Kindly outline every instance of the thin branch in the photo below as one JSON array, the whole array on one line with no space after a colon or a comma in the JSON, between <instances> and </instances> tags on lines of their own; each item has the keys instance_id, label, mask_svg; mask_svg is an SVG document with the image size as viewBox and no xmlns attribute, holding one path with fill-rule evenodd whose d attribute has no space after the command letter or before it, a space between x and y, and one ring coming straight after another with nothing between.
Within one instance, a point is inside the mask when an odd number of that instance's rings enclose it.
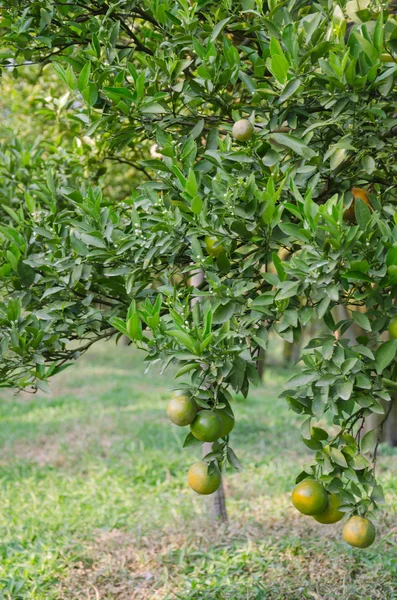
<instances>
[{"instance_id":1,"label":"thin branch","mask_svg":"<svg viewBox=\"0 0 397 600\"><path fill-rule=\"evenodd\" d=\"M102 159L106 161L106 160L115 161L124 164L126 164L144 173L147 178L151 180L153 180L152 179L144 167L141 166L126 159L121 158L114 156L107 156Z\"/></svg>"}]
</instances>

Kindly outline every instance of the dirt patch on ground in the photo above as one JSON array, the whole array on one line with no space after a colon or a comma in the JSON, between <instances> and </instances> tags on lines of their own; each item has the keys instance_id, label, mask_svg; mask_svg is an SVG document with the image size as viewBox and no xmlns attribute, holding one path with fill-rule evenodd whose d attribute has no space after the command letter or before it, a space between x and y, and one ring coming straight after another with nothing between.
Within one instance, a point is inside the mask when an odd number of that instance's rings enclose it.
<instances>
[{"instance_id":1,"label":"dirt patch on ground","mask_svg":"<svg viewBox=\"0 0 397 600\"><path fill-rule=\"evenodd\" d=\"M113 444L117 443L123 437L112 433L99 432L96 426L75 424L72 428L61 435L59 434L40 436L33 441L16 440L3 448L0 464L6 465L14 461L24 461L37 464L40 467L49 466L57 468L61 468L77 459L86 450L88 446L93 445L98 449L97 455L106 457ZM112 426L108 428L112 431Z\"/></svg>"},{"instance_id":2,"label":"dirt patch on ground","mask_svg":"<svg viewBox=\"0 0 397 600\"><path fill-rule=\"evenodd\" d=\"M340 538L340 530L319 529L318 525L289 513L284 521L251 522L250 526L211 526L204 520L195 523L195 531L165 532L157 539L143 537L138 540L133 533L117 531L98 532L95 539L87 548L86 561L74 565L60 587L60 600L169 600L185 598L184 585L191 576L199 581L195 598L206 598L205 589L200 587L206 579L206 570L212 562L217 563L217 554L227 556L226 563L231 565L241 558L242 567L237 584L231 576L230 591L225 587L218 600L254 599L257 593L250 593L252 582L263 581L263 597L267 600L299 600L303 598L318 600L360 600L365 597L374 600L393 599L393 582L386 580L381 571L374 572L345 549L338 555L330 551L330 541ZM381 527L380 536L387 534L391 545L397 548L397 528L390 522ZM296 543L291 540L317 538L316 544Z\"/></svg>"}]
</instances>

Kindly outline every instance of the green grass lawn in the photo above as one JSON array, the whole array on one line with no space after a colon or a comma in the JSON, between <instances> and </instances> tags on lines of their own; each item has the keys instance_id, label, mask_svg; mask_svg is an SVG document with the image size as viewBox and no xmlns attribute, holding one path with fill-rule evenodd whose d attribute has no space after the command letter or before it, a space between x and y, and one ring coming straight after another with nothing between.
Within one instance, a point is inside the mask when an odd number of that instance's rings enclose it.
<instances>
[{"instance_id":1,"label":"green grass lawn","mask_svg":"<svg viewBox=\"0 0 397 600\"><path fill-rule=\"evenodd\" d=\"M341 523L323 527L310 518L299 515L291 506L289 496L296 474L310 458L299 438L299 417L288 411L284 401L276 399L287 373L268 372L263 389L252 390L247 401L239 401L235 407L237 421L232 443L245 469L240 473L231 473L225 478L230 526L213 526L205 516L209 505L186 486L186 471L199 455L199 449L181 449L181 442L187 432L168 423L164 411L172 375L161 376L154 370L145 375L141 356L125 347L117 348L110 343L98 346L52 382L52 396L2 393L1 414L0 599L81 600L249 599L386 600L397 599L397 452L382 447L378 471L389 503L377 524L379 535L375 544L365 552L351 549L341 541Z\"/></svg>"}]
</instances>

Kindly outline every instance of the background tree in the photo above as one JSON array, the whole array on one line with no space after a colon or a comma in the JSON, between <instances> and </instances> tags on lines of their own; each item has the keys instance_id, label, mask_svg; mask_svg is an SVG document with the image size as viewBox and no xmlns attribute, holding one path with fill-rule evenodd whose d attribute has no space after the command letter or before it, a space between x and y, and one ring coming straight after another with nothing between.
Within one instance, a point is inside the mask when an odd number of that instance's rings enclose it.
<instances>
[{"instance_id":1,"label":"background tree","mask_svg":"<svg viewBox=\"0 0 397 600\"><path fill-rule=\"evenodd\" d=\"M389 388L395 388L397 341L380 342L380 336L397 313L394 302L397 266L395 152L396 101L394 89L397 21L381 2L313 3L251 0L229 3L175 1L59 2L42 1L30 3L1 2L6 11L2 23L3 67L17 76L19 65L38 63L54 70L75 99L76 118L87 126L85 135L99 142L103 155L136 164L148 174L148 180L118 203L105 196L99 186L88 187L77 181L59 189L50 182L40 201L39 220L32 218L32 207L20 205L2 226L1 283L4 300L0 310L2 385L47 388L47 379L97 340L121 331L147 353L147 363L176 364L177 378L186 377L178 386L201 410L184 445L211 441L201 420L230 413L231 389L246 396L250 385L259 383L255 363L272 330L288 342L299 341L302 330L314 318L322 319L327 331L311 341L302 355L303 371L290 380L284 396L292 409L306 417L302 425L302 441L315 452L313 465L302 471L297 480L316 480L341 498L344 512L369 515L383 497L366 454L377 442L374 430L362 437L362 421L373 413L383 413L382 401L390 402ZM226 436L219 432L208 460L208 478L216 478L218 465L239 465ZM340 336L354 321L367 333L351 343ZM366 307L338 321L330 312L337 305ZM187 279L199 270L204 274L200 288L188 284ZM154 143L160 156L150 157L150 148ZM282 249L288 249L289 261L279 258ZM75 339L83 342L77 351L70 345Z\"/></svg>"}]
</instances>

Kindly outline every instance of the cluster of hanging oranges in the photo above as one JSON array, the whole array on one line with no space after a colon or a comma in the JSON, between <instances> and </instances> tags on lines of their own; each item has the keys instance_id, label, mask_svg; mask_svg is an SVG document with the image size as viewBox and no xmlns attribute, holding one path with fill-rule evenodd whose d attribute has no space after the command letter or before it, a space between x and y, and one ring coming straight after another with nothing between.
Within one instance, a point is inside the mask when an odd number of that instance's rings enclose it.
<instances>
[{"instance_id":1,"label":"cluster of hanging oranges","mask_svg":"<svg viewBox=\"0 0 397 600\"><path fill-rule=\"evenodd\" d=\"M302 514L311 516L318 522L322 524L332 524L341 520L344 516L344 512L340 511L341 501L340 497L336 494L327 492L323 485L319 482L312 479L305 479L296 485L292 493L292 502L296 509ZM353 515L347 520L342 531L343 538L349 545L360 548L367 548L374 542L376 534L375 528L372 522L364 516Z\"/></svg>"},{"instance_id":2,"label":"cluster of hanging oranges","mask_svg":"<svg viewBox=\"0 0 397 600\"><path fill-rule=\"evenodd\" d=\"M234 415L229 404L223 401L223 408L202 409L188 393L175 390L167 406L166 413L171 422L179 426L190 426L191 434L198 440L205 442L214 442L229 435L233 428L235 423ZM217 462L213 461L209 464L204 461L199 461L191 466L188 473L188 483L195 492L206 495L214 492L219 488L221 481L221 474Z\"/></svg>"}]
</instances>

